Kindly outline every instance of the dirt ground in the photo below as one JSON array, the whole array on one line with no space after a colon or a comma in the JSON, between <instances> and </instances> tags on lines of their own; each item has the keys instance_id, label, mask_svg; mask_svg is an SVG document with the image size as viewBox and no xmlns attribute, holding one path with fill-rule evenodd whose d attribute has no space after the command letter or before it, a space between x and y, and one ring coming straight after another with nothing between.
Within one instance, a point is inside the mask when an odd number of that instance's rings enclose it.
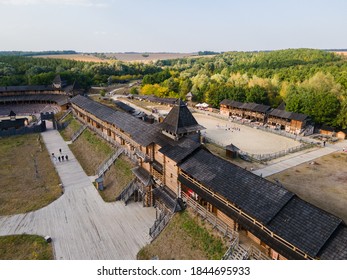
<instances>
[{"instance_id":1,"label":"dirt ground","mask_svg":"<svg viewBox=\"0 0 347 280\"><path fill-rule=\"evenodd\" d=\"M347 211L346 207L347 203L347 153L343 152L337 152L318 159L313 162L315 163L305 163L269 177L266 179L273 180L278 180L289 190L295 193L302 199L339 217L347 223Z\"/></svg>"},{"instance_id":2,"label":"dirt ground","mask_svg":"<svg viewBox=\"0 0 347 280\"><path fill-rule=\"evenodd\" d=\"M236 123L221 119L208 115L200 113L192 113L198 123L207 128L201 132L203 136L205 136L213 140L217 144L223 147L232 144L234 145L243 151L253 154L265 154L274 153L294 147L299 146L299 142L288 138ZM126 100L150 111L153 108L157 109L161 114L167 114L172 108L168 106L144 101L132 100Z\"/></svg>"},{"instance_id":3,"label":"dirt ground","mask_svg":"<svg viewBox=\"0 0 347 280\"><path fill-rule=\"evenodd\" d=\"M254 170L259 169L264 167L265 165L258 162L249 162L244 160L240 158L232 158L226 157L226 153L225 149L215 144L211 143L206 143L205 146L209 151L218 156L236 165L246 169L249 170Z\"/></svg>"},{"instance_id":4,"label":"dirt ground","mask_svg":"<svg viewBox=\"0 0 347 280\"><path fill-rule=\"evenodd\" d=\"M0 184L0 215L6 215L23 213L39 209L47 205L61 196L61 189L59 185L60 181L47 150L39 134L31 134L22 136L14 136L0 139L0 175L1 179Z\"/></svg>"},{"instance_id":5,"label":"dirt ground","mask_svg":"<svg viewBox=\"0 0 347 280\"><path fill-rule=\"evenodd\" d=\"M267 154L281 151L293 147L300 146L299 142L285 137L270 133L254 128L224 120L203 114L197 113L193 113L194 116L198 123L205 127L207 129L202 131L202 135L210 138L218 144L224 146L231 144L234 145L243 151L253 154Z\"/></svg>"}]
</instances>

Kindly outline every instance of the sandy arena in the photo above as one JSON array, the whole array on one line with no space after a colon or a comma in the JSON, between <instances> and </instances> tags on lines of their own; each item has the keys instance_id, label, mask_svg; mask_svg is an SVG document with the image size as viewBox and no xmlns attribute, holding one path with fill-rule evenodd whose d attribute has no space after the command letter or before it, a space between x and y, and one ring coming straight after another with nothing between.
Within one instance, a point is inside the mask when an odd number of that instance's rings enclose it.
<instances>
[{"instance_id":1,"label":"sandy arena","mask_svg":"<svg viewBox=\"0 0 347 280\"><path fill-rule=\"evenodd\" d=\"M253 154L267 154L281 151L293 147L300 146L299 142L288 138L243 125L237 124L230 121L220 119L207 115L199 113L193 113L194 116L199 124L203 125L207 129L202 131L202 135L211 139L220 145L225 146L230 144L234 145L243 151Z\"/></svg>"},{"instance_id":2,"label":"sandy arena","mask_svg":"<svg viewBox=\"0 0 347 280\"><path fill-rule=\"evenodd\" d=\"M201 132L203 136L205 136L211 139L218 145L225 146L232 144L242 150L251 154L268 154L277 152L294 147L299 146L299 142L291 139L244 125L239 124L226 120L220 119L204 113L196 112L193 114L199 124L207 128ZM151 110L155 108L159 113L167 115L171 109L171 107L147 102L143 102L143 104L147 109L146 113L151 114ZM128 100L122 100L123 102L141 111L145 110Z\"/></svg>"}]
</instances>

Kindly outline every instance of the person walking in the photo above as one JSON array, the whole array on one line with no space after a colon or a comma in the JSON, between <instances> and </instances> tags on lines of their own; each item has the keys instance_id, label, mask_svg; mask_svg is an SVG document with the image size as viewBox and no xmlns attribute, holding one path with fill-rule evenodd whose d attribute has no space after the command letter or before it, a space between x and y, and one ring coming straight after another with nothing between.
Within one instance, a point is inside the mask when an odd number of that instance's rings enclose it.
<instances>
[{"instance_id":1,"label":"person walking","mask_svg":"<svg viewBox=\"0 0 347 280\"><path fill-rule=\"evenodd\" d=\"M66 161L68 161L68 155L65 156Z\"/></svg>"},{"instance_id":2,"label":"person walking","mask_svg":"<svg viewBox=\"0 0 347 280\"><path fill-rule=\"evenodd\" d=\"M58 161L61 162L61 159L59 155L58 157Z\"/></svg>"}]
</instances>

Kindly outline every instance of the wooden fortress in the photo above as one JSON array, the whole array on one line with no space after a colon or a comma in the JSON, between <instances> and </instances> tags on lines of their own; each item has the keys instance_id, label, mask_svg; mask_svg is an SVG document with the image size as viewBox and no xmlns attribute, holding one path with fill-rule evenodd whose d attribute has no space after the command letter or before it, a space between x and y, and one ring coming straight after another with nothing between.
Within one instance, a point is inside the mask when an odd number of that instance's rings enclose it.
<instances>
[{"instance_id":1,"label":"wooden fortress","mask_svg":"<svg viewBox=\"0 0 347 280\"><path fill-rule=\"evenodd\" d=\"M137 163L137 167L133 169L137 186L134 191L145 207L157 206L164 207L166 211L173 213L182 209L182 198L190 197L208 212L237 232L242 230L262 247L268 256L275 259L347 259L347 228L341 219L304 201L286 189L218 157L209 152L199 141L201 129L205 129L198 124L184 103L180 101L174 106L162 123L152 124L146 123L126 113L115 110L82 96L78 95L71 99L71 106L76 117L83 123L127 151ZM253 116L262 122L268 108L262 106ZM237 111L245 116L245 112ZM235 106L235 110L241 109Z\"/></svg>"}]
</instances>

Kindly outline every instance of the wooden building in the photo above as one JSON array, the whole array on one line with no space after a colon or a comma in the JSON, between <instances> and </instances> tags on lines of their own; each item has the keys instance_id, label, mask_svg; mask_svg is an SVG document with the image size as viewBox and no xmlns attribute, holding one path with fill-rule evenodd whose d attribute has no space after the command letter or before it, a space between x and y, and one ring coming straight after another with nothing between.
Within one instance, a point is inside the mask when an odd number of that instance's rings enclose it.
<instances>
[{"instance_id":1,"label":"wooden building","mask_svg":"<svg viewBox=\"0 0 347 280\"><path fill-rule=\"evenodd\" d=\"M191 197L210 213L236 231L242 231L261 246L269 257L284 259L347 259L347 228L342 220L304 201L286 189L218 157L212 154L198 142L199 132L203 128L196 121L183 102L179 101L173 108L163 122L151 125L122 112L117 111L82 96L75 96L71 101L74 115L91 128L129 152L137 160L137 167L132 170L137 178L131 189L146 207L154 205L171 213L181 210L180 197Z\"/></svg>"},{"instance_id":2,"label":"wooden building","mask_svg":"<svg viewBox=\"0 0 347 280\"><path fill-rule=\"evenodd\" d=\"M337 132L336 135L337 138L342 140L346 139L347 134L347 130L341 130Z\"/></svg>"},{"instance_id":3,"label":"wooden building","mask_svg":"<svg viewBox=\"0 0 347 280\"><path fill-rule=\"evenodd\" d=\"M299 134L304 130L307 125L309 121L309 117L307 115L298 113L290 112L283 110L278 109L274 109L269 113L267 123L270 125L277 127L282 130L284 130L290 133Z\"/></svg>"},{"instance_id":4,"label":"wooden building","mask_svg":"<svg viewBox=\"0 0 347 280\"><path fill-rule=\"evenodd\" d=\"M16 86L8 86L0 87L0 104L56 104L60 106L62 110L66 110L68 108L70 96L83 93L83 91L76 82L70 86L65 86L65 82L61 80L60 76L58 74L53 81L51 85L38 85Z\"/></svg>"},{"instance_id":5,"label":"wooden building","mask_svg":"<svg viewBox=\"0 0 347 280\"><path fill-rule=\"evenodd\" d=\"M270 106L261 104L251 103L243 103L241 102L224 99L220 104L220 113L223 115L233 117L238 117L243 119L247 119L265 124L267 120L267 115L271 108Z\"/></svg>"},{"instance_id":6,"label":"wooden building","mask_svg":"<svg viewBox=\"0 0 347 280\"><path fill-rule=\"evenodd\" d=\"M242 107L244 103L227 99L224 99L220 104L220 114L231 117L232 116L234 116L242 118L243 116L243 112Z\"/></svg>"},{"instance_id":7,"label":"wooden building","mask_svg":"<svg viewBox=\"0 0 347 280\"><path fill-rule=\"evenodd\" d=\"M231 117L236 117L244 119L248 119L273 126L291 133L300 134L306 127L309 123L311 121L307 115L298 113L290 112L280 109L271 109L271 107L266 105L253 103L244 103L227 99L224 99L220 104L220 114Z\"/></svg>"},{"instance_id":8,"label":"wooden building","mask_svg":"<svg viewBox=\"0 0 347 280\"><path fill-rule=\"evenodd\" d=\"M235 146L236 145L230 144L225 147L226 153L226 157L233 158L238 158L239 156L240 149Z\"/></svg>"}]
</instances>

